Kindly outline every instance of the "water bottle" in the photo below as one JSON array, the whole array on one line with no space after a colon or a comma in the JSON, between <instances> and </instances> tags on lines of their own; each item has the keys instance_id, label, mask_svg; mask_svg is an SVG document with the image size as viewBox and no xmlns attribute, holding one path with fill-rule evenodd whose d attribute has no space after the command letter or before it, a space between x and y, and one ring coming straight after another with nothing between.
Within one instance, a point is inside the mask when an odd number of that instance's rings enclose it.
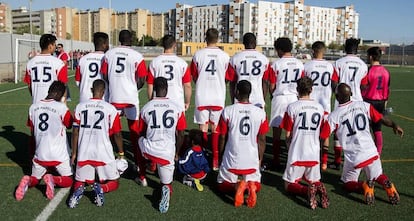
<instances>
[{"instance_id":1,"label":"water bottle","mask_svg":"<svg viewBox=\"0 0 414 221\"><path fill-rule=\"evenodd\" d=\"M385 115L391 115L393 112L393 108L391 107L389 107L385 109Z\"/></svg>"}]
</instances>

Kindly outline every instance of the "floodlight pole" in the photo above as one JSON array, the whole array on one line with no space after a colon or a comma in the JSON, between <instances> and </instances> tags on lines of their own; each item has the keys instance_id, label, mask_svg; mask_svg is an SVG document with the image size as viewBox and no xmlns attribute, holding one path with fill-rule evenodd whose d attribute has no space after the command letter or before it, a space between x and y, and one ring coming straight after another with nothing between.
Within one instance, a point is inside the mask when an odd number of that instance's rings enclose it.
<instances>
[{"instance_id":1,"label":"floodlight pole","mask_svg":"<svg viewBox=\"0 0 414 221\"><path fill-rule=\"evenodd\" d=\"M112 36L111 29L112 14L111 12L112 4L111 2L113 1L109 0L109 40L108 38L109 42L109 45L111 45L111 34Z\"/></svg>"},{"instance_id":2,"label":"floodlight pole","mask_svg":"<svg viewBox=\"0 0 414 221\"><path fill-rule=\"evenodd\" d=\"M29 0L29 22L30 36L30 40L33 40L33 35L32 20L32 0ZM31 42L31 51L33 47L33 42Z\"/></svg>"}]
</instances>

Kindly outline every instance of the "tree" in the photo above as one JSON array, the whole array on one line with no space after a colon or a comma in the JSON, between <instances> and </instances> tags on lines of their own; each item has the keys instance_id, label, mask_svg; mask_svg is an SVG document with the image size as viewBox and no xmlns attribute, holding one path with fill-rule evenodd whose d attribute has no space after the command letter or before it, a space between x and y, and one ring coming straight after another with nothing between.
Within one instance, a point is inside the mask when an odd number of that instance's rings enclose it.
<instances>
[{"instance_id":1,"label":"tree","mask_svg":"<svg viewBox=\"0 0 414 221\"><path fill-rule=\"evenodd\" d=\"M144 35L139 41L139 46L155 46L159 43L157 41L153 39L153 37L148 35Z\"/></svg>"},{"instance_id":2,"label":"tree","mask_svg":"<svg viewBox=\"0 0 414 221\"><path fill-rule=\"evenodd\" d=\"M66 35L66 39L69 40L72 38L71 34L67 32Z\"/></svg>"},{"instance_id":3,"label":"tree","mask_svg":"<svg viewBox=\"0 0 414 221\"><path fill-rule=\"evenodd\" d=\"M20 34L29 33L30 35L30 28L29 24L25 25L24 25L17 27L15 32L16 34ZM33 26L32 27L32 33L37 35L41 35L42 33L39 29Z\"/></svg>"}]
</instances>

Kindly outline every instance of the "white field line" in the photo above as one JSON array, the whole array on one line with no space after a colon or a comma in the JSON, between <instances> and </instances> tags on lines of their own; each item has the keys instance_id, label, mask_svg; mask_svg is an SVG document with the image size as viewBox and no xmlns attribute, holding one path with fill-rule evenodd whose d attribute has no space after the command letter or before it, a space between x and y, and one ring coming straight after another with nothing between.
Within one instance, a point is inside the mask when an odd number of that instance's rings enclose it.
<instances>
[{"instance_id":1,"label":"white field line","mask_svg":"<svg viewBox=\"0 0 414 221\"><path fill-rule=\"evenodd\" d=\"M4 91L0 92L0 95L16 91L21 90L27 88L27 86L25 86L17 88ZM70 76L67 77L69 78L74 77L74 75L70 75Z\"/></svg>"},{"instance_id":2,"label":"white field line","mask_svg":"<svg viewBox=\"0 0 414 221\"><path fill-rule=\"evenodd\" d=\"M35 220L38 221L46 221L63 199L65 196L70 190L70 188L61 188L63 189L59 190L52 200L49 203L43 210L36 218Z\"/></svg>"},{"instance_id":3,"label":"white field line","mask_svg":"<svg viewBox=\"0 0 414 221\"><path fill-rule=\"evenodd\" d=\"M394 92L413 92L414 90L414 89L394 89L390 91Z\"/></svg>"}]
</instances>

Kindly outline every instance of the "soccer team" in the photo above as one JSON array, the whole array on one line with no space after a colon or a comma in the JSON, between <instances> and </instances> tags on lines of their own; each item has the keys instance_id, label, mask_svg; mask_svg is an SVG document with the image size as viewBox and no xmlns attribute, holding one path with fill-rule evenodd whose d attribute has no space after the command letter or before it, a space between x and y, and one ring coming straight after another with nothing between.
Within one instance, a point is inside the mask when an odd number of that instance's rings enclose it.
<instances>
[{"instance_id":1,"label":"soccer team","mask_svg":"<svg viewBox=\"0 0 414 221\"><path fill-rule=\"evenodd\" d=\"M208 46L197 51L189 65L175 54L176 41L172 35L162 37L163 54L153 59L147 70L143 55L131 48L132 33L123 29L119 34L120 46L109 49L108 34L97 32L93 37L95 51L81 58L75 74L76 83L80 91L80 101L72 115L66 105L67 69L64 62L52 56L56 46L56 37L45 33L40 40L41 53L28 62L24 80L28 85L33 103L29 110L28 124L32 134L29 146L32 159L32 174L23 176L15 192L16 201L22 200L28 188L35 186L43 179L46 185L46 196L51 200L54 196L54 187L73 187L68 202L70 208L76 208L88 185L93 190L97 207L104 205L104 193L116 190L119 185L118 180L128 164L125 158L121 129L121 116L127 117L137 174L136 182L147 187L146 170L157 171L161 184L160 213L168 212L175 166L183 175L183 183L202 191L204 187L201 183L211 169L218 172L216 189L235 198L233 204L237 207L246 203L249 208L257 204L257 193L261 188L261 170L264 166L263 158L266 144L266 135L271 125L273 132L273 160L270 168L281 169L280 152L282 144L288 148L288 155L283 178L287 192L304 196L312 210L318 206L318 197L321 208L330 206L327 191L321 180L321 170L341 168L343 150L344 158L341 180L346 190L363 193L367 204L374 203L374 181L383 186L392 204L399 203L399 195L394 185L383 172L380 159L382 148L381 124L391 127L397 135L403 136L403 130L390 119L382 115L389 95L389 72L379 63L382 51L378 48L368 49L369 68L357 55L359 40L351 38L345 41L346 55L333 64L323 59L326 48L323 42L317 41L312 45L313 59L305 64L292 56L292 44L289 38L279 38L273 43L279 59L272 63L256 49L256 36L252 33L246 33L243 38L244 50L230 57L218 47L219 31L210 27L204 36ZM190 107L192 92L192 80L195 86L194 122L199 125L199 129L191 129L187 137L184 132L187 127L185 113ZM149 101L140 110L138 92L147 83ZM335 133L334 145L335 157L334 162L327 164L330 133ZM271 114L268 122L265 110L267 92L271 97ZM225 107L226 90L228 81L232 105ZM66 129L73 127L70 156ZM210 167L204 152L208 148L212 154ZM367 181L358 181L361 169L365 172ZM331 113L331 99L333 91L337 101ZM285 145L281 141L282 129L286 131ZM72 167L76 168L73 180ZM375 138L371 138L371 127ZM118 150L114 155L114 144Z\"/></svg>"}]
</instances>

